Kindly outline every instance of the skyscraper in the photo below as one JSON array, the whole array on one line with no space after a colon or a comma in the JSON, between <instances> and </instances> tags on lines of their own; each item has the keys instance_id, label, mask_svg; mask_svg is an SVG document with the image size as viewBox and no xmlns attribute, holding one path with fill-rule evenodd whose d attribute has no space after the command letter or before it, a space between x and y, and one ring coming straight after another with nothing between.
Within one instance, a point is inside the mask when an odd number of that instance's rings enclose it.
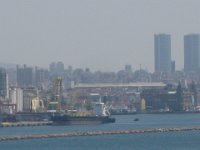
<instances>
[{"instance_id":1,"label":"skyscraper","mask_svg":"<svg viewBox=\"0 0 200 150\"><path fill-rule=\"evenodd\" d=\"M2 97L6 99L9 98L9 92L8 81L8 77L7 73L5 69L1 68L0 71L0 97Z\"/></svg>"},{"instance_id":2,"label":"skyscraper","mask_svg":"<svg viewBox=\"0 0 200 150\"><path fill-rule=\"evenodd\" d=\"M185 72L195 72L199 70L200 68L200 34L189 34L184 36L184 68Z\"/></svg>"},{"instance_id":3,"label":"skyscraper","mask_svg":"<svg viewBox=\"0 0 200 150\"><path fill-rule=\"evenodd\" d=\"M47 82L49 78L49 74L48 70L43 69L36 67L35 68L35 85L40 88L43 87L44 83Z\"/></svg>"},{"instance_id":4,"label":"skyscraper","mask_svg":"<svg viewBox=\"0 0 200 150\"><path fill-rule=\"evenodd\" d=\"M26 87L33 86L33 69L24 65L23 69L22 67L21 69L18 65L17 68L17 82L19 87Z\"/></svg>"},{"instance_id":5,"label":"skyscraper","mask_svg":"<svg viewBox=\"0 0 200 150\"><path fill-rule=\"evenodd\" d=\"M57 74L58 76L62 76L63 78L64 74L64 68L65 70L63 62L59 61L57 64Z\"/></svg>"},{"instance_id":6,"label":"skyscraper","mask_svg":"<svg viewBox=\"0 0 200 150\"><path fill-rule=\"evenodd\" d=\"M54 62L52 62L49 67L50 72L50 76L53 77L59 76L64 77L64 74L65 70L63 62L60 61L56 63Z\"/></svg>"},{"instance_id":7,"label":"skyscraper","mask_svg":"<svg viewBox=\"0 0 200 150\"><path fill-rule=\"evenodd\" d=\"M56 63L54 62L52 62L49 66L50 75L51 77L56 76L56 71L57 73L56 67Z\"/></svg>"},{"instance_id":8,"label":"skyscraper","mask_svg":"<svg viewBox=\"0 0 200 150\"><path fill-rule=\"evenodd\" d=\"M155 65L155 72L170 72L171 70L171 36L168 34L155 34L154 37L154 49Z\"/></svg>"}]
</instances>

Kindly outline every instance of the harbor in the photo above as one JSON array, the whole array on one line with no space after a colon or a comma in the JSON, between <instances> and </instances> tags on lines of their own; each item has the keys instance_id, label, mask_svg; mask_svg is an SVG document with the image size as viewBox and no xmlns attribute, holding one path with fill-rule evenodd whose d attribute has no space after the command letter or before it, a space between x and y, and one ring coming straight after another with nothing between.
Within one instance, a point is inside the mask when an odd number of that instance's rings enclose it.
<instances>
[{"instance_id":1,"label":"harbor","mask_svg":"<svg viewBox=\"0 0 200 150\"><path fill-rule=\"evenodd\" d=\"M200 131L200 114L197 113L193 114L189 113L187 114L145 114L127 115L123 115L113 116L117 119L115 123L94 125L95 124L85 125L59 126L28 126L18 127L4 128L0 129L0 147L6 150L9 149L14 149L17 145L19 149L28 149L32 150L37 148L38 150L42 145L42 150L53 149L57 147L62 150L66 149L67 146L74 150L79 149L87 144L90 149L93 149L97 146L101 146L106 150L114 148L117 149L118 146L124 146L133 141L129 146L128 144L128 149L131 149L131 147L138 149L142 146L149 145L149 143L153 143L155 150L158 146L162 150L162 146L165 142L174 144L178 142L180 146L185 146L186 148L184 150L188 148L186 143L190 142L191 143L197 146L199 145L198 139ZM134 121L134 118L139 118L139 121ZM195 140L189 140L192 136ZM117 146L113 145L117 140ZM100 145L103 143L108 143L105 145ZM35 148L27 148L31 145L31 146ZM181 144L184 139L185 143ZM148 150L148 147L143 148ZM172 144L168 144L169 146Z\"/></svg>"}]
</instances>

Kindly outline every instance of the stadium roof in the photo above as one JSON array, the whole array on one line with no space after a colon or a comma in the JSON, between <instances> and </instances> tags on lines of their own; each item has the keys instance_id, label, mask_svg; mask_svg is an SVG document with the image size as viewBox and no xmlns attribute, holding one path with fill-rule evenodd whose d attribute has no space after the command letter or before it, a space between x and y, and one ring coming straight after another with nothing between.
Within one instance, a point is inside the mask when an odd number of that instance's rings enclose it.
<instances>
[{"instance_id":1,"label":"stadium roof","mask_svg":"<svg viewBox=\"0 0 200 150\"><path fill-rule=\"evenodd\" d=\"M74 85L74 88L100 88L115 87L165 87L166 85L165 83L161 82L133 82L129 83L99 83L87 84L81 83Z\"/></svg>"}]
</instances>

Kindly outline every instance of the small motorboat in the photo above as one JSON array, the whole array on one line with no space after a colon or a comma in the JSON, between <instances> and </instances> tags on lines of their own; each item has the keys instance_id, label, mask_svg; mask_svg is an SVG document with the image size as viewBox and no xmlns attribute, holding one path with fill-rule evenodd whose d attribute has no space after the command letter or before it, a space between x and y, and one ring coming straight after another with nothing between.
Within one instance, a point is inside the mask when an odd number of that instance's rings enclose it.
<instances>
[{"instance_id":1,"label":"small motorboat","mask_svg":"<svg viewBox=\"0 0 200 150\"><path fill-rule=\"evenodd\" d=\"M139 121L139 118L135 118L134 121Z\"/></svg>"}]
</instances>

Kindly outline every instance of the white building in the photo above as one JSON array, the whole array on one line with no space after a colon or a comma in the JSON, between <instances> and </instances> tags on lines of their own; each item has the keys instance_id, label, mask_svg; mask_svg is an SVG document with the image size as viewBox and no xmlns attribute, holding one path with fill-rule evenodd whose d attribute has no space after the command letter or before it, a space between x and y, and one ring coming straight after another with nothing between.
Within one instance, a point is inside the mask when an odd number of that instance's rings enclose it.
<instances>
[{"instance_id":1,"label":"white building","mask_svg":"<svg viewBox=\"0 0 200 150\"><path fill-rule=\"evenodd\" d=\"M32 100L32 112L43 112L44 111L44 107L43 100L42 100L38 97L34 98Z\"/></svg>"},{"instance_id":2,"label":"white building","mask_svg":"<svg viewBox=\"0 0 200 150\"><path fill-rule=\"evenodd\" d=\"M9 91L10 103L12 104L16 104L16 112L22 112L23 110L23 90L20 88L15 87L11 87Z\"/></svg>"},{"instance_id":3,"label":"white building","mask_svg":"<svg viewBox=\"0 0 200 150\"><path fill-rule=\"evenodd\" d=\"M37 97L38 93L38 90L33 88L27 88L23 90L23 111L26 112L31 112L32 110L32 100Z\"/></svg>"}]
</instances>

